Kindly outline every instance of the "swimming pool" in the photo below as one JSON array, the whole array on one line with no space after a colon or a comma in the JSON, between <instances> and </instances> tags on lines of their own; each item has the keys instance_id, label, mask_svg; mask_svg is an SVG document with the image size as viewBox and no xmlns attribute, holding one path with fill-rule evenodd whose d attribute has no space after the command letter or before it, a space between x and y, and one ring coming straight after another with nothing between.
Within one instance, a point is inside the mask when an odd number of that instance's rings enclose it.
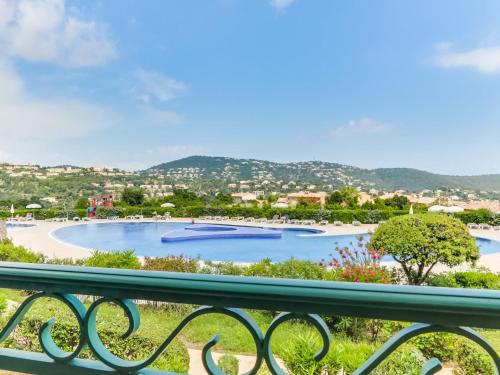
<instances>
[{"instance_id":1,"label":"swimming pool","mask_svg":"<svg viewBox=\"0 0 500 375\"><path fill-rule=\"evenodd\" d=\"M283 232L281 238L209 239L205 240L174 242L162 242L161 237L164 233L172 230L184 228L188 223L134 222L136 223L98 223L82 224L65 227L56 230L52 233L53 237L61 241L87 248L111 251L118 250L134 249L137 255L148 256L184 255L191 257L199 257L204 260L247 262L255 262L269 257L273 262L286 260L292 257L317 261L328 257L338 247L348 246L352 242L357 243L356 235L324 236L317 236L318 231L313 229L301 228L279 229ZM478 238L477 242L483 255L500 251L500 242ZM369 235L364 235L365 239L369 239ZM392 259L388 257L383 260Z\"/></svg>"}]
</instances>

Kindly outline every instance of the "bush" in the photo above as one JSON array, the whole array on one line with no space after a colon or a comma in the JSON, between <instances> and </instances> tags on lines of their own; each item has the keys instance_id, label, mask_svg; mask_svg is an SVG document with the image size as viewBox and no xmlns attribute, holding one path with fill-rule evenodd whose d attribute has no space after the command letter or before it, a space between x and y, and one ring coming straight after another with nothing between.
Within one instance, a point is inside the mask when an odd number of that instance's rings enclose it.
<instances>
[{"instance_id":1,"label":"bush","mask_svg":"<svg viewBox=\"0 0 500 375\"><path fill-rule=\"evenodd\" d=\"M480 270L475 271L467 271L451 272L432 275L426 283L431 286L444 287L460 287L465 288L488 289L500 289L500 275L488 271Z\"/></svg>"},{"instance_id":2,"label":"bush","mask_svg":"<svg viewBox=\"0 0 500 375\"><path fill-rule=\"evenodd\" d=\"M465 224L474 223L484 223L493 224L495 219L495 215L490 210L486 209L478 209L478 210L459 212L461 213L455 213L454 216L459 219Z\"/></svg>"},{"instance_id":3,"label":"bush","mask_svg":"<svg viewBox=\"0 0 500 375\"><path fill-rule=\"evenodd\" d=\"M232 262L219 262L205 261L203 267L199 271L199 273L207 274L222 275L230 275L237 276L242 275L244 271L244 267L238 265Z\"/></svg>"},{"instance_id":4,"label":"bush","mask_svg":"<svg viewBox=\"0 0 500 375\"><path fill-rule=\"evenodd\" d=\"M150 338L138 335L133 335L125 339L122 338L123 333L111 324L104 329L99 329L99 335L104 344L111 352L120 357L129 360L138 360L149 357L158 347L161 343L153 342ZM45 322L44 320L33 318L27 318L22 320L12 336L7 339L4 345L7 347L34 352L42 352L37 333ZM186 347L178 340L174 340L169 346L167 350L153 363L152 367L162 370L168 370L180 373L187 373L189 365L189 356ZM77 324L67 320L58 319L52 328L52 336L56 344L64 350L69 351L73 350L76 346L78 342L79 328ZM85 349L78 358L88 358L95 359L89 350Z\"/></svg>"},{"instance_id":5,"label":"bush","mask_svg":"<svg viewBox=\"0 0 500 375\"><path fill-rule=\"evenodd\" d=\"M459 367L453 370L454 374L459 375L491 375L495 374L492 360L482 348L464 339L459 339L455 349L455 359Z\"/></svg>"},{"instance_id":6,"label":"bush","mask_svg":"<svg viewBox=\"0 0 500 375\"><path fill-rule=\"evenodd\" d=\"M351 374L363 364L376 350L376 346L365 342L357 343L343 339L336 339L333 341L329 351L325 358L319 362L315 361L313 357L316 352L320 347L320 341L317 335L311 334L306 334L298 337L288 348L283 354L282 358L290 372L295 375L326 375ZM415 348L408 346L399 349L374 370L373 373L379 375L385 374L398 375L416 375L420 374L422 365L424 361L422 356Z\"/></svg>"},{"instance_id":7,"label":"bush","mask_svg":"<svg viewBox=\"0 0 500 375\"><path fill-rule=\"evenodd\" d=\"M457 272L453 275L456 282L460 287L467 288L490 289L500 289L500 279L499 275L489 272L483 272L466 271L462 272Z\"/></svg>"},{"instance_id":8,"label":"bush","mask_svg":"<svg viewBox=\"0 0 500 375\"><path fill-rule=\"evenodd\" d=\"M449 333L430 333L432 334L419 335L411 340L412 344L418 348L426 358L436 358L443 362L448 362L454 359L457 340L457 336Z\"/></svg>"},{"instance_id":9,"label":"bush","mask_svg":"<svg viewBox=\"0 0 500 375\"><path fill-rule=\"evenodd\" d=\"M278 263L272 263L270 259L265 259L260 262L252 264L243 270L243 275L246 276L273 277L280 278L303 279L323 280L328 271L319 265L313 262L305 260L299 260L292 258L291 259Z\"/></svg>"},{"instance_id":10,"label":"bush","mask_svg":"<svg viewBox=\"0 0 500 375\"><path fill-rule=\"evenodd\" d=\"M41 254L35 253L22 246L17 246L13 244L11 240L5 239L0 242L0 261L20 262L31 263L42 263L44 260L44 256Z\"/></svg>"},{"instance_id":11,"label":"bush","mask_svg":"<svg viewBox=\"0 0 500 375\"><path fill-rule=\"evenodd\" d=\"M219 369L223 371L225 373L229 375L238 375L239 371L239 361L235 356L227 354L225 354L219 359L218 364Z\"/></svg>"},{"instance_id":12,"label":"bush","mask_svg":"<svg viewBox=\"0 0 500 375\"><path fill-rule=\"evenodd\" d=\"M92 252L92 255L84 261L83 265L90 267L116 268L127 269L141 269L141 264L138 258L135 254L133 250L129 250L121 252L105 252L96 250Z\"/></svg>"},{"instance_id":13,"label":"bush","mask_svg":"<svg viewBox=\"0 0 500 375\"><path fill-rule=\"evenodd\" d=\"M143 270L162 271L176 272L180 272L195 273L197 269L198 260L186 257L182 256L171 256L154 258L148 257L144 257L144 263L142 267Z\"/></svg>"}]
</instances>

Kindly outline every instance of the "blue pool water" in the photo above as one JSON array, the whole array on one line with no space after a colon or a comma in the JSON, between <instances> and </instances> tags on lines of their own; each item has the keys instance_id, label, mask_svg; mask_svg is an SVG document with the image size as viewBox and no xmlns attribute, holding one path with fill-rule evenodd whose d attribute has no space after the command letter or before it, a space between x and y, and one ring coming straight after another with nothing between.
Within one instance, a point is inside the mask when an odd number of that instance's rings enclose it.
<instances>
[{"instance_id":1,"label":"blue pool water","mask_svg":"<svg viewBox=\"0 0 500 375\"><path fill-rule=\"evenodd\" d=\"M70 226L58 229L52 234L55 238L68 243L88 248L111 251L118 250L134 249L137 255L150 256L183 255L191 257L199 257L204 260L232 261L241 262L255 262L269 257L272 261L282 261L292 257L317 261L327 257L338 247L348 246L350 242L357 244L356 236L352 235L332 236L317 236L317 231L310 229L293 229L282 230L282 237L273 239L213 239L165 243L161 241L162 234L171 230L184 228L189 223L93 223ZM477 242L480 247L481 254L500 252L500 242L477 238Z\"/></svg>"}]
</instances>

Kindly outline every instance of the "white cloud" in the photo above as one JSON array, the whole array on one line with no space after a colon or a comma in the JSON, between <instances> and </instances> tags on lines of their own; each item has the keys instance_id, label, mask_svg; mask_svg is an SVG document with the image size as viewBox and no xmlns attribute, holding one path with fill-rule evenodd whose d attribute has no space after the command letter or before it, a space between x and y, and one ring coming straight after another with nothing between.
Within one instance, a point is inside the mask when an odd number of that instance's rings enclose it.
<instances>
[{"instance_id":1,"label":"white cloud","mask_svg":"<svg viewBox=\"0 0 500 375\"><path fill-rule=\"evenodd\" d=\"M104 108L96 104L78 100L56 97L39 99L30 97L24 90L24 84L21 78L9 63L0 61L0 146L5 150L10 148L22 152L23 142L36 142L40 143L64 140L81 137L96 131L113 125L118 122L118 117Z\"/></svg>"},{"instance_id":2,"label":"white cloud","mask_svg":"<svg viewBox=\"0 0 500 375\"><path fill-rule=\"evenodd\" d=\"M292 4L295 0L269 0L269 4L273 7L278 11L282 11L283 10Z\"/></svg>"},{"instance_id":3,"label":"white cloud","mask_svg":"<svg viewBox=\"0 0 500 375\"><path fill-rule=\"evenodd\" d=\"M0 0L0 49L4 55L23 58L29 60L50 62L69 67L88 67L102 65L117 55L116 47L103 26L93 21L79 19L75 16L68 14L64 0Z\"/></svg>"},{"instance_id":4,"label":"white cloud","mask_svg":"<svg viewBox=\"0 0 500 375\"><path fill-rule=\"evenodd\" d=\"M494 73L500 71L500 46L481 47L473 50L458 52L454 52L450 49L454 46L450 43L442 43L437 46L437 54L434 58L434 62L439 66L446 68L465 67L473 68L485 73Z\"/></svg>"},{"instance_id":5,"label":"white cloud","mask_svg":"<svg viewBox=\"0 0 500 375\"><path fill-rule=\"evenodd\" d=\"M150 106L147 106L143 109L145 117L153 124L156 125L178 125L182 123L182 119L180 115L174 111L157 109Z\"/></svg>"},{"instance_id":6,"label":"white cloud","mask_svg":"<svg viewBox=\"0 0 500 375\"><path fill-rule=\"evenodd\" d=\"M342 136L361 135L372 134L376 134L384 132L389 127L385 124L366 117L355 120L352 120L334 129L330 133L330 135L335 137Z\"/></svg>"},{"instance_id":7,"label":"white cloud","mask_svg":"<svg viewBox=\"0 0 500 375\"><path fill-rule=\"evenodd\" d=\"M139 81L141 87L133 89L134 95L147 104L153 99L163 103L171 100L183 94L188 90L185 84L181 82L156 72L141 69L135 72L136 77Z\"/></svg>"}]
</instances>

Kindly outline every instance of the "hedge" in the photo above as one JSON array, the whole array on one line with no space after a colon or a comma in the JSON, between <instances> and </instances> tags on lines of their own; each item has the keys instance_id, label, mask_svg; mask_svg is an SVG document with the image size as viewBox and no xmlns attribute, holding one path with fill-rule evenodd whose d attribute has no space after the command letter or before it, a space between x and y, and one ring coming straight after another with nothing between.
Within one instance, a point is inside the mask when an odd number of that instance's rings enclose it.
<instances>
[{"instance_id":1,"label":"hedge","mask_svg":"<svg viewBox=\"0 0 500 375\"><path fill-rule=\"evenodd\" d=\"M346 223L350 223L355 220L364 223L377 223L382 220L386 220L394 216L404 215L408 213L407 210L396 210L392 209L384 210L350 209L346 209L334 210L298 208L294 209L279 209L268 207L244 207L240 206L224 207L189 206L185 207L173 208L149 207L98 207L96 214L97 218L105 219L113 216L117 216L121 218L128 216L143 215L145 217L152 217L156 214L163 215L168 212L174 217L188 217L217 216L265 218L270 219L276 216L282 217L286 214L292 219L321 221L326 219L330 222L339 221ZM86 210L82 209L65 211L53 209L40 209L35 212L36 218L41 219L48 219L56 217L86 217ZM6 211L0 211L0 218L6 218L10 217L10 213ZM24 216L29 212L33 212L33 210L19 210L15 213Z\"/></svg>"}]
</instances>

